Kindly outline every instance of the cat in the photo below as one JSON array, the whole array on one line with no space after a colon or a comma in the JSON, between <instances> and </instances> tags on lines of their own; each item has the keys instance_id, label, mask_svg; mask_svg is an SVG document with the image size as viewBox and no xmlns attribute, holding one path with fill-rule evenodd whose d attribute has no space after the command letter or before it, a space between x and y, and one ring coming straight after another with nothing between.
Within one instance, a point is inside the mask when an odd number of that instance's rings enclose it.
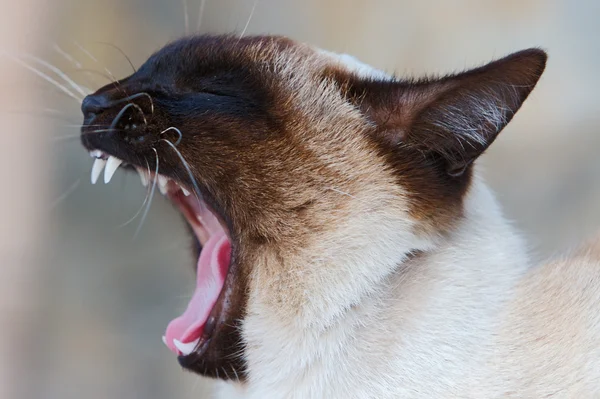
<instances>
[{"instance_id":1,"label":"cat","mask_svg":"<svg viewBox=\"0 0 600 399\"><path fill-rule=\"evenodd\" d=\"M526 243L504 217L494 197L478 173L474 162L490 145L522 105L544 72L547 56L540 48L523 50L466 72L435 78L398 80L347 55L338 55L278 36L206 36L187 37L169 44L151 56L133 75L104 87L83 100L82 143L94 158L92 183L103 173L106 184L121 165L136 169L151 195L157 188L181 210L197 242L197 288L184 314L170 323L163 339L185 369L219 380L221 397L264 398L481 398L595 397L600 394L600 317L596 307L600 299L600 264L595 242L562 260L534 266L529 262Z\"/></svg>"}]
</instances>

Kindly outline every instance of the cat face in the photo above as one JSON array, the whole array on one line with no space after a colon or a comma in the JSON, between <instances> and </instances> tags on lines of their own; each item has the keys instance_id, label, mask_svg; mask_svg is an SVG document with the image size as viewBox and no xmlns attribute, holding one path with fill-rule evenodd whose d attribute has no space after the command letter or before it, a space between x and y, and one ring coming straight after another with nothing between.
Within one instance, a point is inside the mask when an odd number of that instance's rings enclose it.
<instances>
[{"instance_id":1,"label":"cat face","mask_svg":"<svg viewBox=\"0 0 600 399\"><path fill-rule=\"evenodd\" d=\"M168 326L164 341L184 367L204 375L243 379L247 372L245 350L259 343L261 331L281 332L325 329L413 252L426 250L460 221L463 198L468 191L473 161L487 148L521 105L543 72L546 56L541 50L527 50L463 74L433 80L401 81L390 77L347 56L339 56L279 37L200 36L179 40L154 53L135 74L98 90L83 101L82 144L96 158L92 180L97 179L104 167L107 182L119 165L133 165L152 191L161 190L181 211L202 248L198 256L196 291L185 313Z\"/></svg>"}]
</instances>

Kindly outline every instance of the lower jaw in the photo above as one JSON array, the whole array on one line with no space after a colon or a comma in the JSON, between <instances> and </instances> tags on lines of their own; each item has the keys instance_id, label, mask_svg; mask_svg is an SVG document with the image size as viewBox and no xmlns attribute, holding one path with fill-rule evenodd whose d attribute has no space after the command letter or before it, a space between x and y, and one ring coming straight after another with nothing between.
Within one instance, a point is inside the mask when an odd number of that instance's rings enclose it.
<instances>
[{"instance_id":1,"label":"lower jaw","mask_svg":"<svg viewBox=\"0 0 600 399\"><path fill-rule=\"evenodd\" d=\"M197 354L206 351L207 343L214 331L219 314L215 313L223 306L216 306L219 300L228 275L231 257L231 246L229 236L215 215L209 209L204 202L194 195L185 195L179 190L167 192L169 197L179 208L202 246L196 266L196 285L194 293L184 313L179 317L170 322L163 340L169 349L179 356L188 356L193 353Z\"/></svg>"},{"instance_id":2,"label":"lower jaw","mask_svg":"<svg viewBox=\"0 0 600 399\"><path fill-rule=\"evenodd\" d=\"M188 355L177 357L178 363L186 370L206 377L244 382L247 378L244 351L244 346L239 323L243 316L244 303L245 296L239 295L245 292L242 284L233 284L227 281L218 300L211 312L195 351ZM233 279L233 274L228 279Z\"/></svg>"},{"instance_id":3,"label":"lower jaw","mask_svg":"<svg viewBox=\"0 0 600 399\"><path fill-rule=\"evenodd\" d=\"M200 320L198 325L189 324L188 327L193 327L188 333L181 331L179 337L189 343L197 340L192 350L185 353L179 350L170 342L164 342L176 354L179 364L187 370L204 376L222 379L243 381L246 375L242 339L238 321L242 319L246 296L243 276L239 274L237 264L231 263L231 239L228 231L210 208L193 194L186 195L175 186L168 185L167 195L180 210L185 217L201 247L197 264L197 290L203 293L208 291L201 285L203 278L198 274L208 271L200 265L202 257L213 251L209 246L211 238L221 235L227 238L228 248L222 248L221 258L217 264L221 266L211 276L219 275L220 285L211 293L213 302L209 312Z\"/></svg>"},{"instance_id":4,"label":"lower jaw","mask_svg":"<svg viewBox=\"0 0 600 399\"><path fill-rule=\"evenodd\" d=\"M238 262L231 262L225 282L217 300L210 313L199 341L196 348L191 354L177 358L180 365L187 370L203 376L218 379L244 382L247 378L244 352L245 353L240 321L243 320L246 307L246 280L243 273L239 273Z\"/></svg>"}]
</instances>

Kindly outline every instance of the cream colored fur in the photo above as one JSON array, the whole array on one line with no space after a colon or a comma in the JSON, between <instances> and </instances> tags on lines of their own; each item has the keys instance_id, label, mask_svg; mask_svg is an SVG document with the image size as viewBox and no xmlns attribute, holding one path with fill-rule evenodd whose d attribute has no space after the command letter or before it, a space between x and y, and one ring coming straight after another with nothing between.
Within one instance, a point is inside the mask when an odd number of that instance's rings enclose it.
<instances>
[{"instance_id":1,"label":"cream colored fur","mask_svg":"<svg viewBox=\"0 0 600 399\"><path fill-rule=\"evenodd\" d=\"M423 248L423 252L407 258L406 225L397 215L377 212L363 214L357 221L367 217L361 229L373 223L380 231L368 240L371 250L358 243L355 251L348 250L319 261L306 258L304 262L315 262L315 267L332 269L348 286L344 297L335 299L340 306L334 315L318 301L307 300L298 308L283 308L272 302L269 283L253 279L248 316L244 324L250 380L243 386L222 386L222 397L269 398L537 398L545 397L583 398L600 396L600 312L600 265L596 259L580 252L570 259L535 267L529 265L523 241L502 215L494 198L483 182L476 179L466 199L464 220L450 236L426 242L413 237L412 248ZM356 288L365 271L378 269L386 272L370 281L368 286ZM327 292L328 286L313 278L309 283L316 292ZM336 234L353 236L353 227L350 219ZM337 238L315 237L315 250L321 250L319 241ZM304 320L298 315L328 315Z\"/></svg>"},{"instance_id":2,"label":"cream colored fur","mask_svg":"<svg viewBox=\"0 0 600 399\"><path fill-rule=\"evenodd\" d=\"M366 179L354 185L354 191L338 193L345 201L337 201L332 221L301 248L279 248L277 253L266 252L258 259L249 279L248 310L242 326L249 380L242 385L219 382L219 398L428 398L600 398L600 245L563 260L537 266L530 265L523 240L502 214L493 195L482 180L475 177L464 200L464 216L448 234L428 236L410 216L404 194L393 181L391 174L374 161ZM327 62L336 62L364 76L380 77L382 73L351 58L321 51ZM293 91L299 97L315 98L311 88L299 80ZM320 86L327 104L335 104L336 97Z\"/></svg>"}]
</instances>

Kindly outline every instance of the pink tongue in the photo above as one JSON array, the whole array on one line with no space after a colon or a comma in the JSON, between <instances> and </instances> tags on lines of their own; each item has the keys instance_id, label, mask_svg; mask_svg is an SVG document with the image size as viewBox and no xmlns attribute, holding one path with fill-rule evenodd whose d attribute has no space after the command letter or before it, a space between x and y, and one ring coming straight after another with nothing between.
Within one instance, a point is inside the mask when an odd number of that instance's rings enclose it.
<instances>
[{"instance_id":1,"label":"pink tongue","mask_svg":"<svg viewBox=\"0 0 600 399\"><path fill-rule=\"evenodd\" d=\"M206 322L213 307L217 300L223 286L230 262L230 242L223 231L212 235L203 247L197 265L197 278L195 291L184 314L170 322L165 333L166 344L175 354L180 354L172 340L176 339L183 343L189 343L198 339L202 334Z\"/></svg>"}]
</instances>

